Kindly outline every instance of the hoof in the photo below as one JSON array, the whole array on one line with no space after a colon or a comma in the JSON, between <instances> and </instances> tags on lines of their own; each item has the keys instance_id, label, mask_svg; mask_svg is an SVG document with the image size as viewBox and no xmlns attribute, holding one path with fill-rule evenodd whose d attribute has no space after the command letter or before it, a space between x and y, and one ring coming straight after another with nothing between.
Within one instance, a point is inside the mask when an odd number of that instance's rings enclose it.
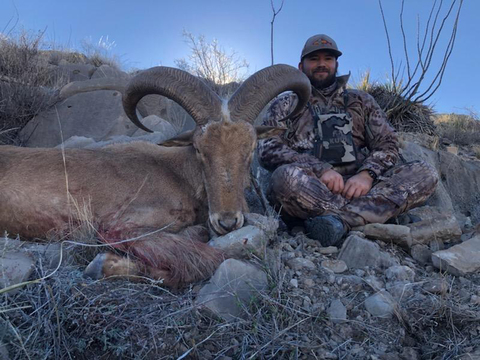
<instances>
[{"instance_id":1,"label":"hoof","mask_svg":"<svg viewBox=\"0 0 480 360\"><path fill-rule=\"evenodd\" d=\"M107 254L105 253L101 253L103 254L98 254L94 259L87 267L84 271L83 276L87 278L95 279L96 280L104 278L104 273L103 268L106 260Z\"/></svg>"}]
</instances>

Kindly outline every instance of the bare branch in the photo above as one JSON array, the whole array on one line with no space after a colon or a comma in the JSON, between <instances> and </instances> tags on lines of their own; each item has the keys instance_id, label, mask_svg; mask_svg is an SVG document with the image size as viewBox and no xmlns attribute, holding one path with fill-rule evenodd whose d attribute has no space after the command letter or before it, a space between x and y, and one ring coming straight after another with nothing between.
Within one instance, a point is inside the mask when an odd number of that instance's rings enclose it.
<instances>
[{"instance_id":1,"label":"bare branch","mask_svg":"<svg viewBox=\"0 0 480 360\"><path fill-rule=\"evenodd\" d=\"M271 27L271 65L274 65L274 24L276 16L280 13L282 9L284 4L284 0L281 1L281 4L278 10L276 10L274 5L273 0L271 0L271 5L273 16L272 14Z\"/></svg>"},{"instance_id":2,"label":"bare branch","mask_svg":"<svg viewBox=\"0 0 480 360\"><path fill-rule=\"evenodd\" d=\"M389 54L391 65L391 70L392 80L394 84L395 88L396 87L395 80L395 69L394 62L391 49L391 44L388 30L384 13L382 5L381 0L378 0L379 5L383 22L386 36Z\"/></svg>"}]
</instances>

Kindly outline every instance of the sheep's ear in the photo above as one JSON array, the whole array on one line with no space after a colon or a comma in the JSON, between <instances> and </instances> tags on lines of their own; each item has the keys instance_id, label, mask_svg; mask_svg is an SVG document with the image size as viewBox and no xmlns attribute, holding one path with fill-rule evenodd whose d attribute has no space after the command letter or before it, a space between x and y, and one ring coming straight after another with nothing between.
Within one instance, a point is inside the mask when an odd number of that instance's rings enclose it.
<instances>
[{"instance_id":1,"label":"sheep's ear","mask_svg":"<svg viewBox=\"0 0 480 360\"><path fill-rule=\"evenodd\" d=\"M257 134L257 139L264 139L272 137L279 135L282 135L286 130L286 128L275 127L269 126L257 126L255 127Z\"/></svg>"},{"instance_id":2,"label":"sheep's ear","mask_svg":"<svg viewBox=\"0 0 480 360\"><path fill-rule=\"evenodd\" d=\"M184 146L188 146L192 144L193 140L193 135L194 131L193 130L189 130L175 137L165 141L165 142L158 144L159 145L167 147Z\"/></svg>"}]
</instances>

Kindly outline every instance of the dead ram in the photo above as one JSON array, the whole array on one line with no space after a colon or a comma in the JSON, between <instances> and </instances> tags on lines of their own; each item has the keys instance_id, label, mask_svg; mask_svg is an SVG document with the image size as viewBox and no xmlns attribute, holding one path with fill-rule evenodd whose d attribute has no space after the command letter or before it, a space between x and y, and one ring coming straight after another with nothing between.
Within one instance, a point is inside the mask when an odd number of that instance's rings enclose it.
<instances>
[{"instance_id":1,"label":"dead ram","mask_svg":"<svg viewBox=\"0 0 480 360\"><path fill-rule=\"evenodd\" d=\"M220 235L242 227L247 206L244 197L244 189L248 184L249 168L257 140L279 132L279 128L254 128L253 121L272 98L287 90L294 91L300 100L292 115L305 106L310 94L309 80L295 68L285 65L275 65L257 72L245 81L229 100L222 100L199 79L179 69L156 67L142 72L131 80L124 93L123 102L125 112L136 125L147 131L136 116L136 106L145 95L154 94L166 96L181 105L196 121L196 128L160 145L143 142L115 145L100 149L41 149L0 146L0 230L29 239L42 238L53 233L57 239L66 234L76 222L80 222L79 208L87 208L91 216L89 221L95 225L99 239L133 256L126 258L110 253L99 255L89 267L89 272L99 275L144 276L160 279L168 286L177 286L209 276L222 259L223 254L204 243L209 236L203 225L207 224ZM133 241L119 241L139 237ZM162 232L150 233L163 228Z\"/></svg>"}]
</instances>

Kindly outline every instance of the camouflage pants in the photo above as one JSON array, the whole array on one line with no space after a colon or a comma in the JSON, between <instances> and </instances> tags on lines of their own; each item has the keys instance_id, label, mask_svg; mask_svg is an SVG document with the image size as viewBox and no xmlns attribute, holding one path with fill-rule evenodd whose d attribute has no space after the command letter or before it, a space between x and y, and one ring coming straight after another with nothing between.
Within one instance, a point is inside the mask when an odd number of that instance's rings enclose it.
<instances>
[{"instance_id":1,"label":"camouflage pants","mask_svg":"<svg viewBox=\"0 0 480 360\"><path fill-rule=\"evenodd\" d=\"M283 165L276 169L272 175L270 196L274 203L282 207L283 211L296 218L305 219L319 215L334 214L342 218L345 224L350 228L371 223L384 223L390 218L398 215L425 202L434 193L438 180L438 175L435 169L427 163L422 161L415 161L409 163L396 166L386 172L376 180L368 194L351 200L345 198L338 194L333 194L314 174L298 165L294 164Z\"/></svg>"}]
</instances>

